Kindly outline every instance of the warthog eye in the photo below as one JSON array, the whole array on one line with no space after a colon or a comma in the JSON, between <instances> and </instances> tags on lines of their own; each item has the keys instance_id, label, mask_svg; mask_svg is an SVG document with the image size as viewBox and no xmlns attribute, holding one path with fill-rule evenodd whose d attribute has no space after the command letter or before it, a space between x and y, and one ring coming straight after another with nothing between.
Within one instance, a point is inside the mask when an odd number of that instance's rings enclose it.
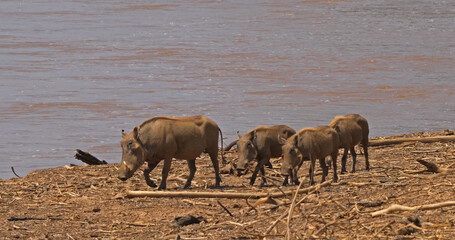
<instances>
[{"instance_id":1,"label":"warthog eye","mask_svg":"<svg viewBox=\"0 0 455 240\"><path fill-rule=\"evenodd\" d=\"M127 144L127 148L129 151L133 150L134 146L134 142L133 141L129 141Z\"/></svg>"},{"instance_id":2,"label":"warthog eye","mask_svg":"<svg viewBox=\"0 0 455 240\"><path fill-rule=\"evenodd\" d=\"M291 153L295 153L295 148L290 148L289 152Z\"/></svg>"}]
</instances>

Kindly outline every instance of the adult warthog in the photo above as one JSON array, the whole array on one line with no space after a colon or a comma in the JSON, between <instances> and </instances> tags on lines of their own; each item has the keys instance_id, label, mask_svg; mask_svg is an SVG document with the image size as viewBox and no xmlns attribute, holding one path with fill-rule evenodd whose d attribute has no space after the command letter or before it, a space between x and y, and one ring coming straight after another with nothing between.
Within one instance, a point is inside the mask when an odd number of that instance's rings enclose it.
<instances>
[{"instance_id":1,"label":"adult warthog","mask_svg":"<svg viewBox=\"0 0 455 240\"><path fill-rule=\"evenodd\" d=\"M266 127L260 126L250 131L241 137L239 134L239 138L228 146L237 145L238 155L237 169L239 176L246 169L248 164L254 160L258 161L250 180L250 184L253 185L257 176L258 171L261 171L262 177L261 187L266 183L264 164L270 164L270 158L280 157L282 154L282 144L280 139L286 139L296 133L295 130L285 125L276 125L278 126Z\"/></svg>"},{"instance_id":2,"label":"adult warthog","mask_svg":"<svg viewBox=\"0 0 455 240\"><path fill-rule=\"evenodd\" d=\"M162 159L164 164L162 171L162 179L158 190L166 189L166 182L173 158L187 160L190 173L184 186L184 189L189 187L196 171L195 159L205 150L209 155L213 165L215 172L216 181L215 186L219 188L221 180L219 173L218 152L218 138L220 133L222 145L222 134L217 124L212 120L208 118L200 116L177 118L167 117L156 117L148 120L136 127L130 133L126 134L122 131L123 138L121 144L123 150L121 165L119 171L119 179L126 180L131 177L136 170L146 161L148 165L144 172L144 176L147 184L151 187L156 187L156 184L150 178L150 173Z\"/></svg>"},{"instance_id":3,"label":"adult warthog","mask_svg":"<svg viewBox=\"0 0 455 240\"><path fill-rule=\"evenodd\" d=\"M365 166L367 171L369 170L370 166L369 167L368 150L369 126L367 120L361 116L357 114L351 114L344 116L338 116L333 119L329 126L333 128L338 132L340 139L340 148L344 148L344 150L341 162L341 174L346 173L346 162L348 151L349 150L351 154L353 162L352 165L352 171L350 172L355 172L356 158L357 155L354 147L359 144L361 144L364 150L365 162Z\"/></svg>"},{"instance_id":4,"label":"adult warthog","mask_svg":"<svg viewBox=\"0 0 455 240\"><path fill-rule=\"evenodd\" d=\"M297 173L304 160L310 160L310 166L309 172L310 180L310 185L314 185L314 171L316 159L319 159L319 163L323 171L322 182L324 182L325 178L328 174L328 168L325 162L326 156L331 156L333 169L333 181L335 182L339 179L336 172L337 168L336 162L339 146L340 145L338 133L332 128L328 126L322 126L320 127L303 129L289 138L288 138L283 146L283 163L281 169L281 174L285 176L290 176L292 181L296 184L299 184Z\"/></svg>"}]
</instances>

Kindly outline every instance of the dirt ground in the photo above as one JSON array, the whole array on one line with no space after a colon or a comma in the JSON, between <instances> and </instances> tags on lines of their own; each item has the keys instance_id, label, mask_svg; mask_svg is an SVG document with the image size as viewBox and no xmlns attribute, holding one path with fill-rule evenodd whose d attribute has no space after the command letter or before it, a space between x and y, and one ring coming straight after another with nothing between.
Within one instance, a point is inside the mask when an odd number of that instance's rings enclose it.
<instances>
[{"instance_id":1,"label":"dirt ground","mask_svg":"<svg viewBox=\"0 0 455 240\"><path fill-rule=\"evenodd\" d=\"M128 198L125 193L129 190L140 190L157 191L146 185L141 171L136 172L132 178L123 183L116 177L119 164L88 166L69 166L35 171L22 178L0 180L0 239L284 239L289 225L290 239L455 239L455 206L443 207L428 210L400 211L374 217L372 213L395 204L405 205L410 207L449 201L455 201L455 179L453 167L455 163L455 143L430 143L408 142L403 144L369 147L371 171L365 171L364 155L358 155L357 172L340 175L340 182L327 184L309 193L298 194L295 200L302 202L295 207L290 220L286 217L274 224L290 207L294 195L272 199L267 203L262 203L255 199L197 198L152 198L148 197ZM222 189L214 189L214 173L209 158L204 155L197 162L197 171L190 190L180 190L188 173L186 161L174 161L168 182L168 191L245 193L250 192L278 193L282 191L295 191L297 186L280 187L283 178L279 175L280 159L272 159L273 169L266 169L268 185L260 188L258 179L253 187L248 184L251 172L241 177L222 173ZM202 222L182 227L174 227L174 219L186 215L204 218ZM436 164L444 170L440 173L416 172L427 169L415 160L422 159ZM385 138L420 137L453 134L453 130L435 133L417 133ZM160 182L161 164L152 173L152 179ZM298 177L306 177L308 170L308 163L304 163ZM235 149L224 154L228 161L236 157ZM302 188L309 188L307 177ZM351 168L350 156L348 162L348 172ZM329 180L333 173L329 170ZM320 173L315 180L320 181Z\"/></svg>"}]
</instances>

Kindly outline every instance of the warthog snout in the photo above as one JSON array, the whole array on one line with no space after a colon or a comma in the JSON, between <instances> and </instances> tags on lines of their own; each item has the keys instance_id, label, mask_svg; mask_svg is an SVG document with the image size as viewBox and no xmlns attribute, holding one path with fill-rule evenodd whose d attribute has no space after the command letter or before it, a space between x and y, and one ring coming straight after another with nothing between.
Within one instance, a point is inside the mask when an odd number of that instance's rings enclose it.
<instances>
[{"instance_id":1,"label":"warthog snout","mask_svg":"<svg viewBox=\"0 0 455 240\"><path fill-rule=\"evenodd\" d=\"M249 167L248 169L247 164L243 164L241 165L237 165L236 169L237 171L238 176L244 175L248 173Z\"/></svg>"},{"instance_id":2,"label":"warthog snout","mask_svg":"<svg viewBox=\"0 0 455 240\"><path fill-rule=\"evenodd\" d=\"M133 175L128 172L130 171L123 170L125 171L121 171L118 175L118 179L123 180L121 181L126 181L128 179Z\"/></svg>"},{"instance_id":3,"label":"warthog snout","mask_svg":"<svg viewBox=\"0 0 455 240\"><path fill-rule=\"evenodd\" d=\"M286 167L282 167L281 170L281 175L286 177L287 176L293 175L292 174L292 168Z\"/></svg>"}]
</instances>

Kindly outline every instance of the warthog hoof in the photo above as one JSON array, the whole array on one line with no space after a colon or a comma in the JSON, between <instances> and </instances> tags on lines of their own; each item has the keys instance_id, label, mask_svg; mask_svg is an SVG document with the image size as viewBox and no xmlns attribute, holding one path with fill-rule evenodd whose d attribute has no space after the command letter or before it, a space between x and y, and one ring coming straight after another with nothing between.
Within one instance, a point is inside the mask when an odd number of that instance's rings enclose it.
<instances>
[{"instance_id":1,"label":"warthog hoof","mask_svg":"<svg viewBox=\"0 0 455 240\"><path fill-rule=\"evenodd\" d=\"M250 181L250 183L249 183L251 186L254 185L255 181L256 180L252 178Z\"/></svg>"},{"instance_id":2,"label":"warthog hoof","mask_svg":"<svg viewBox=\"0 0 455 240\"><path fill-rule=\"evenodd\" d=\"M187 182L183 187L182 189L188 189L191 185L192 184Z\"/></svg>"},{"instance_id":3,"label":"warthog hoof","mask_svg":"<svg viewBox=\"0 0 455 240\"><path fill-rule=\"evenodd\" d=\"M147 185L153 188L157 187L157 186L153 180L146 180Z\"/></svg>"},{"instance_id":4,"label":"warthog hoof","mask_svg":"<svg viewBox=\"0 0 455 240\"><path fill-rule=\"evenodd\" d=\"M282 186L286 186L289 185L288 177L286 176L282 184Z\"/></svg>"}]
</instances>

